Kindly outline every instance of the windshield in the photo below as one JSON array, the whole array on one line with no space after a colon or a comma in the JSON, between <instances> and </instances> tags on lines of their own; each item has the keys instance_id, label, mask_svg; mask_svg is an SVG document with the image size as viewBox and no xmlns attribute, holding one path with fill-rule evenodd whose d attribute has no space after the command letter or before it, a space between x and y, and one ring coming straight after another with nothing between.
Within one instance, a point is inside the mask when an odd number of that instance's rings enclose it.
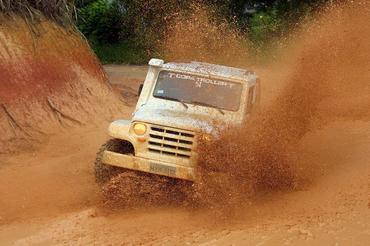
<instances>
[{"instance_id":1,"label":"windshield","mask_svg":"<svg viewBox=\"0 0 370 246\"><path fill-rule=\"evenodd\" d=\"M206 106L233 111L239 111L240 99L242 91L242 84L223 80L188 74L168 71L161 71L156 84L153 95L154 97L178 101L184 103Z\"/></svg>"}]
</instances>

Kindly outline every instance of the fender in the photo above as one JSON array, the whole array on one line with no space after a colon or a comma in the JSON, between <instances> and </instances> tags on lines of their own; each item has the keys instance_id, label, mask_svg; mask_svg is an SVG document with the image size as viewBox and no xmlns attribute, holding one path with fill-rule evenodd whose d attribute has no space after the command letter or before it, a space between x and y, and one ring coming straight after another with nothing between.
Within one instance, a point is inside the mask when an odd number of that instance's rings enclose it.
<instances>
[{"instance_id":1,"label":"fender","mask_svg":"<svg viewBox=\"0 0 370 246\"><path fill-rule=\"evenodd\" d=\"M133 135L131 133L130 135L131 120L118 120L113 122L109 125L108 132L109 136L110 136L113 138L125 140L130 142L133 144L135 143L135 139Z\"/></svg>"}]
</instances>

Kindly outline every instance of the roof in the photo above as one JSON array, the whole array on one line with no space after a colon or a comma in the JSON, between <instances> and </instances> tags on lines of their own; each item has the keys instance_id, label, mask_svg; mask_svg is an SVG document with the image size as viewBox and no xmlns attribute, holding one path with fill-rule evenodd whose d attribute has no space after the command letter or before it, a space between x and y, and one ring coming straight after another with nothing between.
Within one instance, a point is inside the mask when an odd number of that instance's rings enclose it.
<instances>
[{"instance_id":1,"label":"roof","mask_svg":"<svg viewBox=\"0 0 370 246\"><path fill-rule=\"evenodd\" d=\"M231 67L220 65L206 63L196 62L192 62L190 63L166 63L161 66L166 69L188 72L207 75L208 76L214 76L234 79L239 80L247 80L251 79L251 76L256 77L253 71L246 70L244 69Z\"/></svg>"}]
</instances>

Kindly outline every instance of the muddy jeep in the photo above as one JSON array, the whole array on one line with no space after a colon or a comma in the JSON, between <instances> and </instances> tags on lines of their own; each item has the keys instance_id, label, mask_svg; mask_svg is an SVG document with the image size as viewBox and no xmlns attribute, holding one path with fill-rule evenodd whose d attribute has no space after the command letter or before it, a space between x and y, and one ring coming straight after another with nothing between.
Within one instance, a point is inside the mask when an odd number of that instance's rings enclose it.
<instances>
[{"instance_id":1,"label":"muddy jeep","mask_svg":"<svg viewBox=\"0 0 370 246\"><path fill-rule=\"evenodd\" d=\"M104 183L116 174L128 169L133 171L155 174L183 180L196 181L195 168L197 161L197 141L200 136L212 136L212 122L219 122L234 125L240 124L247 120L254 107L259 102L260 87L258 78L254 72L236 68L197 62L185 63L166 63L162 60L152 59L149 63L149 69L145 82L139 87L139 98L131 120L117 120L110 124L108 131L111 138L107 143L103 145L97 156L95 170L96 178L99 183Z\"/></svg>"}]
</instances>

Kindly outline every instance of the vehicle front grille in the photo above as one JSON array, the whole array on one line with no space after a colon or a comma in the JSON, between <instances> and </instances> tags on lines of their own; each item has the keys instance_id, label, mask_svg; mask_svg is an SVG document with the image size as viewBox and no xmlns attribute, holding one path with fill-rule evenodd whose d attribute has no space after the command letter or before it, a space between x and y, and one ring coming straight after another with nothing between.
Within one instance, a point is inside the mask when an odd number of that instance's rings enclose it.
<instances>
[{"instance_id":1,"label":"vehicle front grille","mask_svg":"<svg viewBox=\"0 0 370 246\"><path fill-rule=\"evenodd\" d=\"M151 152L160 154L182 158L187 158L187 159L191 158L194 140L195 135L191 133L176 129L166 127L158 126L150 126L150 137L148 146L148 150Z\"/></svg>"}]
</instances>

